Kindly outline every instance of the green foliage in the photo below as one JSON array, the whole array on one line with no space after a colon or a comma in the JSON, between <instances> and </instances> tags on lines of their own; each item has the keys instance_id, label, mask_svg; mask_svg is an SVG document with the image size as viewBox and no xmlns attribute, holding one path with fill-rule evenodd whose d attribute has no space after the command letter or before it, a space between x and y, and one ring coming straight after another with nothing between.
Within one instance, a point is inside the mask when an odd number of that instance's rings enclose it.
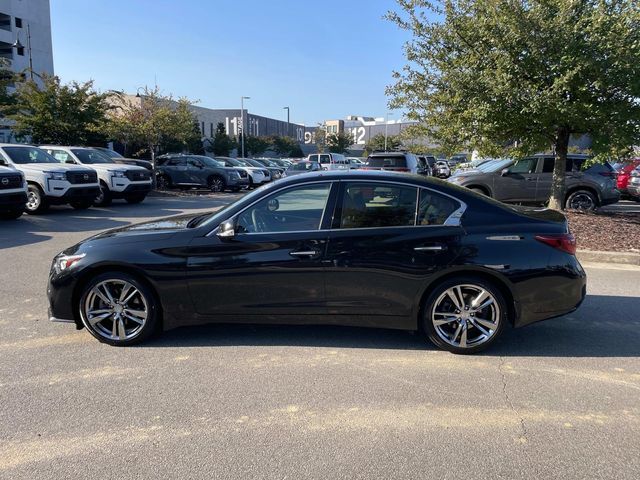
<instances>
[{"instance_id":1,"label":"green foliage","mask_svg":"<svg viewBox=\"0 0 640 480\"><path fill-rule=\"evenodd\" d=\"M157 87L150 89L145 87L144 94L134 99L120 98L109 123L109 132L111 139L116 140L125 145L140 145L145 148L137 154L148 153L154 163L156 154L164 149L197 152L202 150L201 132L198 127L196 117L190 109L191 103L188 99L182 98L176 101L169 95L163 95Z\"/></svg>"},{"instance_id":2,"label":"green foliage","mask_svg":"<svg viewBox=\"0 0 640 480\"><path fill-rule=\"evenodd\" d=\"M271 149L277 154L281 156L288 157L292 157L295 151L300 148L296 141L290 137L286 136L271 136Z\"/></svg>"},{"instance_id":3,"label":"green foliage","mask_svg":"<svg viewBox=\"0 0 640 480\"><path fill-rule=\"evenodd\" d=\"M237 147L235 140L230 137L226 132L225 125L221 122L219 122L216 127L215 135L208 151L212 152L216 156L229 156L231 151Z\"/></svg>"},{"instance_id":4,"label":"green foliage","mask_svg":"<svg viewBox=\"0 0 640 480\"><path fill-rule=\"evenodd\" d=\"M519 155L554 148L557 155L552 198L553 207L562 206L565 188L564 176L566 156L570 134L591 134L595 153L636 144L640 141L640 79L640 11L637 0L531 0L447 0L437 3L424 0L397 0L402 13L390 12L388 18L412 34L412 40L404 46L408 63L402 71L394 74L396 83L388 88L391 108L406 108L409 118L420 121L425 132L448 151L476 148L483 154L493 155L497 152Z\"/></svg>"},{"instance_id":5,"label":"green foliage","mask_svg":"<svg viewBox=\"0 0 640 480\"><path fill-rule=\"evenodd\" d=\"M345 132L341 132L337 133L331 133L326 136L326 145L329 151L333 153L348 153L351 146L354 142L353 140L353 136Z\"/></svg>"},{"instance_id":6,"label":"green foliage","mask_svg":"<svg viewBox=\"0 0 640 480\"><path fill-rule=\"evenodd\" d=\"M257 156L263 154L271 145L271 138L262 136L261 137L253 136L247 136L245 140L245 149L246 155L251 156Z\"/></svg>"},{"instance_id":7,"label":"green foliage","mask_svg":"<svg viewBox=\"0 0 640 480\"><path fill-rule=\"evenodd\" d=\"M60 145L103 145L107 138L106 134L108 119L107 114L111 107L108 101L110 94L99 93L94 90L92 81L82 83L74 82L63 85L58 77L42 75L42 87L31 80L18 84L14 97L14 102L7 117L15 122L12 128L18 136L30 137L33 143L48 143Z\"/></svg>"},{"instance_id":8,"label":"green foliage","mask_svg":"<svg viewBox=\"0 0 640 480\"><path fill-rule=\"evenodd\" d=\"M0 57L0 118L4 117L14 112L14 107L16 102L14 94L8 90L9 88L14 85L19 77L10 68L9 60Z\"/></svg>"},{"instance_id":9,"label":"green foliage","mask_svg":"<svg viewBox=\"0 0 640 480\"><path fill-rule=\"evenodd\" d=\"M303 151L299 144L295 144L289 153L288 157L293 158L301 158L305 156Z\"/></svg>"},{"instance_id":10,"label":"green foliage","mask_svg":"<svg viewBox=\"0 0 640 480\"><path fill-rule=\"evenodd\" d=\"M379 151L385 151L385 135L381 133L375 135L368 140L365 146L365 150L368 152ZM387 135L387 150L391 151L396 150L402 147L403 145L401 138L397 135Z\"/></svg>"}]
</instances>

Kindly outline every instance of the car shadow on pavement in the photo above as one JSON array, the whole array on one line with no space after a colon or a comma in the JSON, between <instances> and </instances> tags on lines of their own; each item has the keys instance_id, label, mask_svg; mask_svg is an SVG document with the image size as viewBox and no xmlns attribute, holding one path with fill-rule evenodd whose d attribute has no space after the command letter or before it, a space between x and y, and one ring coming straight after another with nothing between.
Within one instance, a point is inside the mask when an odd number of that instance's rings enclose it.
<instances>
[{"instance_id":1,"label":"car shadow on pavement","mask_svg":"<svg viewBox=\"0 0 640 480\"><path fill-rule=\"evenodd\" d=\"M498 342L480 355L495 356L595 357L640 357L640 316L637 315L639 299L632 297L589 295L580 309L571 314L517 329L508 328ZM419 333L396 330L330 326L311 326L218 324L181 328L169 331L141 345L141 347L191 347L246 346L293 346L417 350L435 350L433 346Z\"/></svg>"}]
</instances>

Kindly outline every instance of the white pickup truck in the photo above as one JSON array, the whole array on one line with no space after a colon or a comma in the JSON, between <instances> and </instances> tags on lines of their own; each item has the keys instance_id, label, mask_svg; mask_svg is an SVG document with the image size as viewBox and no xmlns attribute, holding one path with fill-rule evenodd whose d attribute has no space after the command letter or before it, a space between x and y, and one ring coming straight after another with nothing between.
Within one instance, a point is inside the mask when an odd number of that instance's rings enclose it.
<instances>
[{"instance_id":1,"label":"white pickup truck","mask_svg":"<svg viewBox=\"0 0 640 480\"><path fill-rule=\"evenodd\" d=\"M24 211L27 200L27 186L23 174L19 171L11 168L0 166L0 219L15 219L20 217Z\"/></svg>"},{"instance_id":2,"label":"white pickup truck","mask_svg":"<svg viewBox=\"0 0 640 480\"><path fill-rule=\"evenodd\" d=\"M44 151L35 146L15 144L0 144L0 165L8 166L22 172L27 182L27 195L26 212L31 214L45 212L51 204L69 204L76 209L85 209L91 206L96 196L100 193L97 174L94 169L73 165L63 165Z\"/></svg>"},{"instance_id":3,"label":"white pickup truck","mask_svg":"<svg viewBox=\"0 0 640 480\"><path fill-rule=\"evenodd\" d=\"M93 204L97 206L108 206L114 198L123 198L129 203L139 203L143 201L152 188L151 172L142 167L117 163L112 159L96 149L84 147L68 147L45 145L39 147L63 164L78 164L92 168L97 172L100 186L100 191Z\"/></svg>"}]
</instances>

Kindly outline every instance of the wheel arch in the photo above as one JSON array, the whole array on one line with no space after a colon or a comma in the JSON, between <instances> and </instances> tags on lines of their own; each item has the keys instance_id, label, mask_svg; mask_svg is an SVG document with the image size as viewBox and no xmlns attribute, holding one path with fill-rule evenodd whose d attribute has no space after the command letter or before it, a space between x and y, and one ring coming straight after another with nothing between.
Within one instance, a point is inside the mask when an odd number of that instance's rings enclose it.
<instances>
[{"instance_id":1,"label":"wheel arch","mask_svg":"<svg viewBox=\"0 0 640 480\"><path fill-rule=\"evenodd\" d=\"M507 311L509 323L514 326L518 311L515 301L515 296L509 280L499 273L492 270L479 268L463 268L443 272L430 280L424 287L418 296L417 309L415 313L415 317L417 329L421 330L421 319L424 313L426 300L433 291L443 282L458 277L471 277L486 281L496 286L505 299L509 311Z\"/></svg>"},{"instance_id":2,"label":"wheel arch","mask_svg":"<svg viewBox=\"0 0 640 480\"><path fill-rule=\"evenodd\" d=\"M159 328L162 328L164 323L163 305L156 286L143 275L141 271L131 265L121 264L102 264L94 267L83 270L77 278L73 291L71 300L72 304L73 318L78 329L84 328L80 317L79 304L84 288L91 279L97 276L108 272L128 274L149 288L153 294L158 308L158 322Z\"/></svg>"},{"instance_id":3,"label":"wheel arch","mask_svg":"<svg viewBox=\"0 0 640 480\"><path fill-rule=\"evenodd\" d=\"M565 205L568 200L569 196L573 193L578 191L583 190L593 194L597 203L596 207L601 205L601 199L599 193L596 188L588 185L578 185L580 186L575 186L568 188L565 197Z\"/></svg>"},{"instance_id":4,"label":"wheel arch","mask_svg":"<svg viewBox=\"0 0 640 480\"><path fill-rule=\"evenodd\" d=\"M481 184L472 184L468 185L465 185L465 188L470 189L478 189L484 192L485 195L492 198L493 194L491 190L487 185Z\"/></svg>"}]
</instances>

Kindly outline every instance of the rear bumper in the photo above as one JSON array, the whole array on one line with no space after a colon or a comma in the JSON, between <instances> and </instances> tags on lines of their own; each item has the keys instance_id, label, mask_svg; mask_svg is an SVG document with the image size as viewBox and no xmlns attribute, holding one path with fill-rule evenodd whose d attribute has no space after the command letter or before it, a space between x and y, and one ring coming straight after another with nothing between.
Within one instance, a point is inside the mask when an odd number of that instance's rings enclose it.
<instances>
[{"instance_id":1,"label":"rear bumper","mask_svg":"<svg viewBox=\"0 0 640 480\"><path fill-rule=\"evenodd\" d=\"M521 327L532 323L557 317L573 312L581 305L586 296L586 285L587 279L585 271L575 257L563 254L563 256L571 258L566 263L558 265L555 261L556 267L545 276L539 278L539 285L528 285L526 294L516 296L520 299L516 301L516 318L514 322L514 327Z\"/></svg>"}]
</instances>

